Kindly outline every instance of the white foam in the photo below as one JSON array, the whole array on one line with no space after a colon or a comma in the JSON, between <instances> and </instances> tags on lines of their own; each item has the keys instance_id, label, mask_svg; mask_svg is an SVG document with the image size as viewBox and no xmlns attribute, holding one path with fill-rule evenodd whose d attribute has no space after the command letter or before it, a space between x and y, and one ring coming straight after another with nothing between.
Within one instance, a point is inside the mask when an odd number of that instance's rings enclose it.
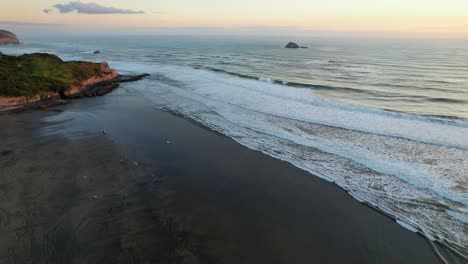
<instances>
[{"instance_id":1,"label":"white foam","mask_svg":"<svg viewBox=\"0 0 468 264\"><path fill-rule=\"evenodd\" d=\"M304 64L309 65L315 65L328 64L329 62L329 60L321 60L317 59L317 60L308 61L304 62Z\"/></svg>"},{"instance_id":2,"label":"white foam","mask_svg":"<svg viewBox=\"0 0 468 264\"><path fill-rule=\"evenodd\" d=\"M468 210L465 206L464 208L460 208L457 210L447 210L447 214L454 218L455 219L460 221L466 224L468 224Z\"/></svg>"},{"instance_id":3,"label":"white foam","mask_svg":"<svg viewBox=\"0 0 468 264\"><path fill-rule=\"evenodd\" d=\"M1 52L8 55L13 55L17 56L25 54L38 53L51 53L49 52L51 51L40 48L28 47L22 46L24 45L21 45L17 46L2 46L0 49Z\"/></svg>"},{"instance_id":4,"label":"white foam","mask_svg":"<svg viewBox=\"0 0 468 264\"><path fill-rule=\"evenodd\" d=\"M431 121L427 119L414 119L409 116L389 114L378 111L327 101L316 96L307 89L299 89L223 76L201 71L164 68L159 70L170 77L186 83L192 94L200 96L200 100L228 120L236 124L292 141L298 144L315 148L351 159L376 171L398 177L421 187L430 189L446 197L466 204L468 200L467 194L456 190L465 179L468 164L463 161L468 159L468 153L461 149L441 147L436 144L451 145L461 148L465 147L465 139L468 134L468 128L466 127ZM314 134L293 126L284 120L293 120L303 122L307 125L314 124L323 124L347 129L339 133L334 130L334 135ZM433 144L423 144L413 141L404 140L394 136L391 132L405 138L414 138ZM369 129L372 133L358 133L357 131L367 132ZM227 106L236 106L236 110ZM268 114L267 120L263 114Z\"/></svg>"},{"instance_id":5,"label":"white foam","mask_svg":"<svg viewBox=\"0 0 468 264\"><path fill-rule=\"evenodd\" d=\"M263 77L259 78L259 81L269 83L273 83L272 79L268 78L264 78Z\"/></svg>"},{"instance_id":6,"label":"white foam","mask_svg":"<svg viewBox=\"0 0 468 264\"><path fill-rule=\"evenodd\" d=\"M57 51L55 51L49 48L38 47L34 47L34 45L29 45L27 46L21 45L17 46L10 46L2 47L0 50L3 53L8 55L12 55L19 56L25 54L40 53L44 53L53 54L59 57L63 60L66 61L81 60L84 58L79 54L84 55L89 54L86 52L77 52L74 54L65 53L61 53Z\"/></svg>"},{"instance_id":7,"label":"white foam","mask_svg":"<svg viewBox=\"0 0 468 264\"><path fill-rule=\"evenodd\" d=\"M419 231L418 230L412 226L398 219L396 221L397 223L405 228L410 231L415 233Z\"/></svg>"},{"instance_id":8,"label":"white foam","mask_svg":"<svg viewBox=\"0 0 468 264\"><path fill-rule=\"evenodd\" d=\"M348 192L348 194L349 194L358 201L362 203L366 201L360 197L352 192Z\"/></svg>"},{"instance_id":9,"label":"white foam","mask_svg":"<svg viewBox=\"0 0 468 264\"><path fill-rule=\"evenodd\" d=\"M136 69L146 72L161 74L177 82L146 81L138 84L145 97L159 107L176 111L230 137L248 147L289 162L298 167L341 186L359 201L373 205L407 223L412 223L428 237L445 243L461 252L468 239L463 234L464 224L447 213L445 207L464 214L460 208L467 204L466 180L468 153L460 146L452 147L442 146L448 143L454 144L458 142L454 137L467 130L466 126L435 121L422 117L394 114L335 102L318 97L311 90L286 87L269 83L243 79L193 69L139 65L125 65L130 69ZM411 122L419 123L433 133L440 133L436 138L416 129L410 130ZM401 128L405 137L394 136L387 132L397 131ZM346 113L349 118L334 120L338 112ZM362 119L356 125L349 121ZM381 117L391 123L380 122ZM348 129L349 125L359 129ZM328 122L314 122L318 120L325 120Z\"/></svg>"},{"instance_id":10,"label":"white foam","mask_svg":"<svg viewBox=\"0 0 468 264\"><path fill-rule=\"evenodd\" d=\"M451 125L426 118L394 113L390 113L374 109L368 109L347 104L334 102L324 99L313 94L310 89L286 87L269 83L260 83L255 81L226 76L221 77L217 74L200 70L195 72L188 69L174 69L163 72L188 82L193 81L191 85L200 94L212 94L211 98L227 103L235 104L255 111L267 113L287 118L360 131L396 137L401 137L428 143L460 148L468 150L468 127Z\"/></svg>"}]
</instances>

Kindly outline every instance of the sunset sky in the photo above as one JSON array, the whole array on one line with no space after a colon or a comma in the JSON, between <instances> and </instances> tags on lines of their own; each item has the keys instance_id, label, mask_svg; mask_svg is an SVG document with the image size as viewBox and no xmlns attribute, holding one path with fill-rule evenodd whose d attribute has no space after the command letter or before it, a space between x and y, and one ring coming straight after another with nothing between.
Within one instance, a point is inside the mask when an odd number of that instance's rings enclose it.
<instances>
[{"instance_id":1,"label":"sunset sky","mask_svg":"<svg viewBox=\"0 0 468 264\"><path fill-rule=\"evenodd\" d=\"M116 29L120 28L197 27L233 28L289 27L325 31L363 32L368 31L390 32L444 34L468 36L468 0L462 0L298 0L171 0L99 0L78 2L58 0L1 0L0 5L0 27L24 25L33 26L33 24L59 24L65 27L73 27L85 29Z\"/></svg>"}]
</instances>

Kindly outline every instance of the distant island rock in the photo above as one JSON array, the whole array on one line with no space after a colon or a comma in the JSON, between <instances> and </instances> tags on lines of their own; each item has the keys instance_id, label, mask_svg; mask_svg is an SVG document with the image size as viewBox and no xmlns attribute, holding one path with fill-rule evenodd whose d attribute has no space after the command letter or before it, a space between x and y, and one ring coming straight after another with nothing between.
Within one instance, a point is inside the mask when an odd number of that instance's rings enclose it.
<instances>
[{"instance_id":1,"label":"distant island rock","mask_svg":"<svg viewBox=\"0 0 468 264\"><path fill-rule=\"evenodd\" d=\"M0 30L0 45L5 44L20 44L20 42L17 36L13 33L8 31L2 30Z\"/></svg>"},{"instance_id":2,"label":"distant island rock","mask_svg":"<svg viewBox=\"0 0 468 264\"><path fill-rule=\"evenodd\" d=\"M289 42L285 47L285 48L294 49L302 48L306 48L308 47L300 46L296 43L293 42Z\"/></svg>"}]
</instances>

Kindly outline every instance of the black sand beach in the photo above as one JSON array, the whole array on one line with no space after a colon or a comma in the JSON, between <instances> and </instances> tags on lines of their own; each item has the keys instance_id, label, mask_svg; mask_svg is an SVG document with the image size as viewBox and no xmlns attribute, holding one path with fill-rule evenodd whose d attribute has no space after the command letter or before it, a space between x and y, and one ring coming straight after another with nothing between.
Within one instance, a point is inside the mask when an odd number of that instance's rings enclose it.
<instances>
[{"instance_id":1,"label":"black sand beach","mask_svg":"<svg viewBox=\"0 0 468 264\"><path fill-rule=\"evenodd\" d=\"M229 139L182 118L156 109L139 94L124 87L105 97L87 99L46 111L0 116L0 263L262 263L442 263L426 239L401 227L390 218L360 203L336 186L298 169L289 164L250 150Z\"/></svg>"}]
</instances>

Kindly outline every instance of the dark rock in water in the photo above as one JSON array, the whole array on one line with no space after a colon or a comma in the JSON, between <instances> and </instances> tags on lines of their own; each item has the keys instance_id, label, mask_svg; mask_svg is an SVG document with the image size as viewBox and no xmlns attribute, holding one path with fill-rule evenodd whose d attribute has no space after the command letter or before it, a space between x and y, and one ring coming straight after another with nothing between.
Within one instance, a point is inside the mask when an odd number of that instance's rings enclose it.
<instances>
[{"instance_id":1,"label":"dark rock in water","mask_svg":"<svg viewBox=\"0 0 468 264\"><path fill-rule=\"evenodd\" d=\"M0 45L5 44L20 44L20 42L17 36L13 33L8 31L2 30L0 30Z\"/></svg>"},{"instance_id":2,"label":"dark rock in water","mask_svg":"<svg viewBox=\"0 0 468 264\"><path fill-rule=\"evenodd\" d=\"M300 46L297 44L293 42L289 42L285 47L286 48L294 49L303 48L307 48L309 47Z\"/></svg>"},{"instance_id":3,"label":"dark rock in water","mask_svg":"<svg viewBox=\"0 0 468 264\"><path fill-rule=\"evenodd\" d=\"M61 94L62 98L67 99L78 99L86 97L91 97L102 96L106 94L111 92L120 86L120 83L132 82L140 80L151 75L147 74L143 74L139 75L131 75L125 76L119 75L118 77L105 81L94 84L89 86L84 90L72 95L68 95Z\"/></svg>"},{"instance_id":4,"label":"dark rock in water","mask_svg":"<svg viewBox=\"0 0 468 264\"><path fill-rule=\"evenodd\" d=\"M95 55L100 54L101 54L101 51L97 51L99 50L93 52L93 54L97 54Z\"/></svg>"},{"instance_id":5,"label":"dark rock in water","mask_svg":"<svg viewBox=\"0 0 468 264\"><path fill-rule=\"evenodd\" d=\"M102 96L106 94L119 87L120 85L117 83L109 83L111 84L104 85L97 87L94 89L90 89L90 90L83 93L84 97L89 97Z\"/></svg>"},{"instance_id":6,"label":"dark rock in water","mask_svg":"<svg viewBox=\"0 0 468 264\"><path fill-rule=\"evenodd\" d=\"M297 44L293 42L289 42L285 47L285 48L289 48L296 49L301 47Z\"/></svg>"}]
</instances>

